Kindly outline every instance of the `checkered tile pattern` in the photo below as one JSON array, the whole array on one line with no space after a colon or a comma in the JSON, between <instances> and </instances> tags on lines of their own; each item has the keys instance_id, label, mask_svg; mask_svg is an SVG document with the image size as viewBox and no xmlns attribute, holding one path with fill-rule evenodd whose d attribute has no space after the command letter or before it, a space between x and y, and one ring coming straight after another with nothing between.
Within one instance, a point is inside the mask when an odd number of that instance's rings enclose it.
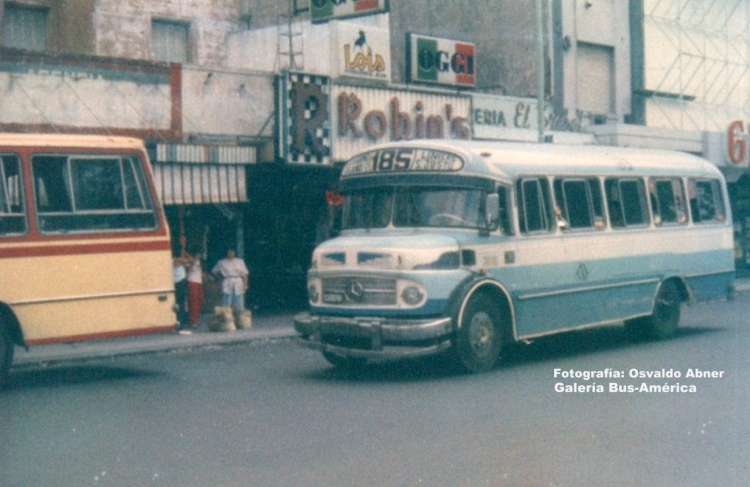
<instances>
[{"instance_id":1,"label":"checkered tile pattern","mask_svg":"<svg viewBox=\"0 0 750 487\"><path fill-rule=\"evenodd\" d=\"M292 143L293 119L288 115L285 120L287 137L285 150L286 154L285 159L287 163L318 164L332 164L331 151L331 141L330 118L326 120L324 126L316 129L314 136L324 146L323 155L315 154L312 147L308 144L304 151L295 150ZM287 91L285 95L287 103L287 113L292 113L292 92L300 84L307 85L316 84L325 95L330 96L330 77L320 76L293 72L288 74L289 78L286 84ZM304 116L307 121L313 117L314 113L319 107L311 106L311 100L305 101Z\"/></svg>"}]
</instances>

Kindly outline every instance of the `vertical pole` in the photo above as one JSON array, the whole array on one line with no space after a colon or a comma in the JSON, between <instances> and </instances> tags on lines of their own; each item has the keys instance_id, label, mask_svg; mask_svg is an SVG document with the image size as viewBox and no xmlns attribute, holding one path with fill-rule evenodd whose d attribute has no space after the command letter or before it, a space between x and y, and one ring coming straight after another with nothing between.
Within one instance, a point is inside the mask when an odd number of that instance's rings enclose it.
<instances>
[{"instance_id":1,"label":"vertical pole","mask_svg":"<svg viewBox=\"0 0 750 487\"><path fill-rule=\"evenodd\" d=\"M240 209L237 214L235 219L236 229L236 255L239 257L244 259L245 255L244 236L244 221L243 216Z\"/></svg>"},{"instance_id":2,"label":"vertical pole","mask_svg":"<svg viewBox=\"0 0 750 487\"><path fill-rule=\"evenodd\" d=\"M538 95L537 103L538 105L537 110L538 140L541 144L545 142L544 125L545 80L544 45L543 0L536 0L536 37L537 59L537 87Z\"/></svg>"}]
</instances>

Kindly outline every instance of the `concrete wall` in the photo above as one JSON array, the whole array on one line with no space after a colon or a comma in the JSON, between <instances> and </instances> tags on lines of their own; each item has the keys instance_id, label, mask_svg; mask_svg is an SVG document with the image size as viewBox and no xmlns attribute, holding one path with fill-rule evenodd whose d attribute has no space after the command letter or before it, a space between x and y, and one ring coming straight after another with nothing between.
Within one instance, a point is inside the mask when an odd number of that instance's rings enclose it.
<instances>
[{"instance_id":1,"label":"concrete wall","mask_svg":"<svg viewBox=\"0 0 750 487\"><path fill-rule=\"evenodd\" d=\"M55 53L71 53L94 54L94 38L93 13L96 0L69 0L65 1L51 0L14 0L12 4L34 8L39 8L47 10L49 20L47 34L48 51ZM3 9L0 9L0 26L2 21Z\"/></svg>"},{"instance_id":2,"label":"concrete wall","mask_svg":"<svg viewBox=\"0 0 750 487\"><path fill-rule=\"evenodd\" d=\"M184 67L182 75L182 119L183 131L187 134L218 135L244 137L270 137L275 124L272 118L274 111L274 75L193 67Z\"/></svg>"},{"instance_id":3,"label":"concrete wall","mask_svg":"<svg viewBox=\"0 0 750 487\"><path fill-rule=\"evenodd\" d=\"M614 84L615 116L620 123L631 113L631 63L629 9L628 2L620 0L555 0L560 17L555 20L560 26L558 31L560 38L555 41L559 47L564 42L566 49L555 51L555 57L558 62L560 71L558 77L560 85L555 87L555 94L563 100L558 100L567 111L574 112L578 109L577 90L579 81L577 75L577 43L587 43L614 48Z\"/></svg>"},{"instance_id":4,"label":"concrete wall","mask_svg":"<svg viewBox=\"0 0 750 487\"><path fill-rule=\"evenodd\" d=\"M393 0L391 4L391 22L393 77L395 82L402 83L406 81L406 33L411 32L449 39L468 41L476 44L477 56L477 90L516 96L536 96L535 25L535 1L502 0L462 2L452 0Z\"/></svg>"},{"instance_id":5,"label":"concrete wall","mask_svg":"<svg viewBox=\"0 0 750 487\"><path fill-rule=\"evenodd\" d=\"M151 23L153 19L184 22L190 24L190 64L213 67L223 66L226 58L226 39L229 34L244 29L246 25L240 20L239 0L175 0L154 2L146 0L97 0L94 16L96 55L137 59L152 59L151 47Z\"/></svg>"},{"instance_id":6,"label":"concrete wall","mask_svg":"<svg viewBox=\"0 0 750 487\"><path fill-rule=\"evenodd\" d=\"M455 40L461 40L475 43L477 50L477 89L481 91L518 96L536 96L535 27L535 1L503 0L463 2L452 0L390 0L390 13L363 17L346 21L368 25L388 26L391 32L392 82L398 84L406 83L406 38L408 32ZM277 25L286 21L285 15L290 13L290 2L282 0L245 0L251 7L250 34L235 34L230 44L234 43L229 65L260 66L278 65L266 59L256 59L266 53L275 53L278 37ZM316 57L321 52L316 43L316 26L310 27L309 13L301 12L293 21L302 23L305 70L318 68L320 64ZM238 45L252 46L256 40L260 48L252 53L241 54ZM307 4L307 0L297 0L299 6Z\"/></svg>"}]
</instances>

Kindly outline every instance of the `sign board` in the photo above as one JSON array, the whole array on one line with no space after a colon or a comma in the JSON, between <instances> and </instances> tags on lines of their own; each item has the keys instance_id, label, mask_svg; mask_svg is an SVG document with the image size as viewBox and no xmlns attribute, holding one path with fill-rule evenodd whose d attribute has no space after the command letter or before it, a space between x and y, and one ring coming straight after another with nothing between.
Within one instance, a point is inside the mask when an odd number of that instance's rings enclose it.
<instances>
[{"instance_id":1,"label":"sign board","mask_svg":"<svg viewBox=\"0 0 750 487\"><path fill-rule=\"evenodd\" d=\"M457 172L464 168L464 160L457 155L446 151L432 149L412 147L395 148L375 150L359 154L348 162L342 172L342 176L347 176L378 172L384 173L429 171L434 172Z\"/></svg>"},{"instance_id":2,"label":"sign board","mask_svg":"<svg viewBox=\"0 0 750 487\"><path fill-rule=\"evenodd\" d=\"M750 142L750 122L746 122L742 120L734 120L728 125L726 136L726 144L727 158L734 167L746 167L750 166L750 155L748 151L748 146Z\"/></svg>"},{"instance_id":3,"label":"sign board","mask_svg":"<svg viewBox=\"0 0 750 487\"><path fill-rule=\"evenodd\" d=\"M311 0L310 10L311 12L311 19L313 23L326 22L333 19L361 16L386 12L390 9L388 0Z\"/></svg>"},{"instance_id":4,"label":"sign board","mask_svg":"<svg viewBox=\"0 0 750 487\"><path fill-rule=\"evenodd\" d=\"M408 54L408 69L410 81L423 83L464 87L474 87L476 83L476 49L473 43L429 37L409 33Z\"/></svg>"},{"instance_id":5,"label":"sign board","mask_svg":"<svg viewBox=\"0 0 750 487\"><path fill-rule=\"evenodd\" d=\"M0 53L0 131L40 131L100 133L172 140L182 138L182 121L179 115L182 110L181 84L182 71L179 65L168 66L162 63L56 56L18 51Z\"/></svg>"},{"instance_id":6,"label":"sign board","mask_svg":"<svg viewBox=\"0 0 750 487\"><path fill-rule=\"evenodd\" d=\"M331 156L330 121L329 107L330 103L330 81L329 77L293 72L283 72L278 81L277 110L278 144L277 151L279 158L289 163L332 164Z\"/></svg>"},{"instance_id":7,"label":"sign board","mask_svg":"<svg viewBox=\"0 0 750 487\"><path fill-rule=\"evenodd\" d=\"M390 82L391 76L390 38L388 29L359 26L343 22L332 22L333 39L331 43L332 47L332 71L334 77L346 77L384 82Z\"/></svg>"},{"instance_id":8,"label":"sign board","mask_svg":"<svg viewBox=\"0 0 750 487\"><path fill-rule=\"evenodd\" d=\"M470 119L471 99L468 95L449 93L426 92L380 87L366 87L334 84L331 91L331 125L333 154L337 161L346 160L356 153L367 149L378 143L401 140L428 139L469 139L471 135Z\"/></svg>"},{"instance_id":9,"label":"sign board","mask_svg":"<svg viewBox=\"0 0 750 487\"><path fill-rule=\"evenodd\" d=\"M472 115L473 137L478 139L501 140L536 140L538 124L537 99L504 96L473 94L472 99ZM545 111L545 118L549 117L551 111L548 107Z\"/></svg>"},{"instance_id":10,"label":"sign board","mask_svg":"<svg viewBox=\"0 0 750 487\"><path fill-rule=\"evenodd\" d=\"M471 124L473 138L488 140L538 141L538 100L534 98L526 98L484 94L472 94ZM586 143L591 138L587 135L580 137L573 133L581 132L582 118L582 113L578 112L571 117L567 112L555 115L551 106L547 105L544 111L544 127L546 134L554 136L555 141L563 140L569 143Z\"/></svg>"}]
</instances>

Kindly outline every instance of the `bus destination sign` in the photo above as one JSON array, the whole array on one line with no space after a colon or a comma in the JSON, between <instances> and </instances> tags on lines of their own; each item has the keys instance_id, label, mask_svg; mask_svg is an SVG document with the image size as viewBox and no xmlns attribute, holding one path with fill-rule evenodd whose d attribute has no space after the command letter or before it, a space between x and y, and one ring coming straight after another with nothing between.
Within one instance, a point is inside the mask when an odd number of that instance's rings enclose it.
<instances>
[{"instance_id":1,"label":"bus destination sign","mask_svg":"<svg viewBox=\"0 0 750 487\"><path fill-rule=\"evenodd\" d=\"M451 172L460 171L464 166L464 161L460 156L446 151L418 148L389 148L365 152L354 157L347 163L342 172L342 176L351 176L361 174L377 172L435 171L444 172Z\"/></svg>"}]
</instances>

